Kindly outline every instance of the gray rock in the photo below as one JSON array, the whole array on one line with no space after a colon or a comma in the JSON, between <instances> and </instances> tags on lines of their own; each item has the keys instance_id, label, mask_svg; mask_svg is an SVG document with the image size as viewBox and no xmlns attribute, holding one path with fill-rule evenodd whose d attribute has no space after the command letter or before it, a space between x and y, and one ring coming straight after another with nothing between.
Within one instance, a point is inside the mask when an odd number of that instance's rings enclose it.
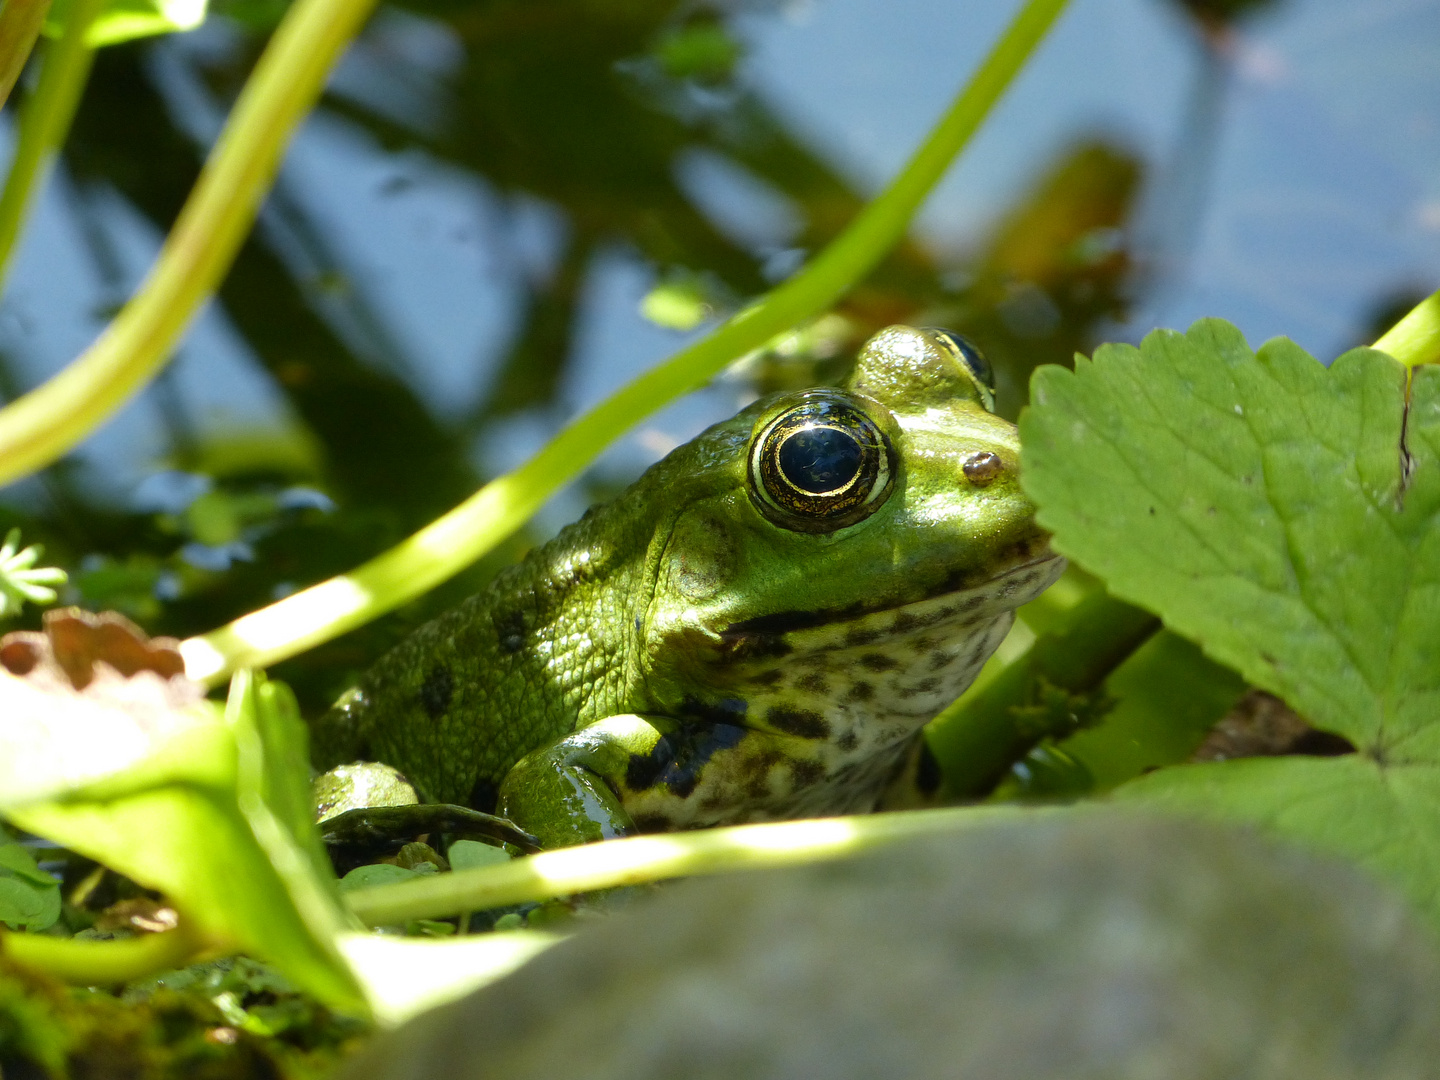
<instances>
[{"instance_id":1,"label":"gray rock","mask_svg":"<svg viewBox=\"0 0 1440 1080\"><path fill-rule=\"evenodd\" d=\"M572 1080L963 1078L979 1080L1302 1080L1416 1078L1440 1075L1440 965L1430 934L1400 902L1349 869L1220 828L1103 812L1046 815L907 842L854 859L801 868L692 881L592 926L499 983L420 1017L378 1040L342 1074L354 1080Z\"/></svg>"}]
</instances>

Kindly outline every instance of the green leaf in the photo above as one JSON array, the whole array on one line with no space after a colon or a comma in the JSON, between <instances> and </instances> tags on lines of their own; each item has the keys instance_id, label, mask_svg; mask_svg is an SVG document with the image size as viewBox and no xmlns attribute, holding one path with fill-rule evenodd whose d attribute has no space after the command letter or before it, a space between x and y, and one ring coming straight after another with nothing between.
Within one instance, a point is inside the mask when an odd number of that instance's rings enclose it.
<instances>
[{"instance_id":1,"label":"green leaf","mask_svg":"<svg viewBox=\"0 0 1440 1080\"><path fill-rule=\"evenodd\" d=\"M86 44L96 48L142 37L196 29L206 18L206 0L108 0L86 33ZM43 31L49 37L58 38L63 31L73 0L53 0Z\"/></svg>"},{"instance_id":2,"label":"green leaf","mask_svg":"<svg viewBox=\"0 0 1440 1080\"><path fill-rule=\"evenodd\" d=\"M1026 488L1040 505L1039 521L1054 532L1056 547L1105 580L1111 592L1159 613L1168 625L1256 684L1281 696L1314 723L1390 760L1435 754L1434 719L1440 712L1440 665L1433 661L1440 625L1440 370L1416 370L1407 436L1414 469L1402 501L1401 436L1405 415L1406 371L1397 361L1371 350L1352 350L1327 369L1287 339L1276 339L1253 355L1236 329L1218 320L1203 320L1185 334L1157 330L1140 348L1108 344L1072 373L1053 367L1036 372L1033 408L1021 419Z\"/></svg>"},{"instance_id":3,"label":"green leaf","mask_svg":"<svg viewBox=\"0 0 1440 1080\"><path fill-rule=\"evenodd\" d=\"M59 917L61 908L60 883L38 867L31 853L23 845L13 843L0 843L0 922L14 930L41 931L54 924Z\"/></svg>"},{"instance_id":4,"label":"green leaf","mask_svg":"<svg viewBox=\"0 0 1440 1080\"><path fill-rule=\"evenodd\" d=\"M367 1003L336 943L338 932L353 922L340 906L331 875L317 872L314 827L296 817L297 782L305 788L303 734L284 694L262 693L262 677L245 672L236 676L224 721L204 702L186 709L166 708L163 701L108 700L45 692L25 681L0 672L0 811L22 827L93 858L147 886L162 891L203 943L217 951L244 951L273 964L298 986L334 1006L364 1012Z\"/></svg>"},{"instance_id":5,"label":"green leaf","mask_svg":"<svg viewBox=\"0 0 1440 1080\"><path fill-rule=\"evenodd\" d=\"M340 882L339 887L342 892L348 892L372 886L413 880L424 876L419 871L385 863L377 863L360 866L348 872Z\"/></svg>"},{"instance_id":6,"label":"green leaf","mask_svg":"<svg viewBox=\"0 0 1440 1080\"><path fill-rule=\"evenodd\" d=\"M1434 922L1440 923L1440 664L1434 660L1440 636L1440 368L1417 368L1409 382L1401 364L1375 350L1353 350L1326 368L1288 340L1276 339L1253 355L1235 327L1205 319L1187 333L1153 332L1140 347L1105 346L1071 373L1049 367L1036 373L1033 407L1021 420L1026 484L1058 549L1103 578L1112 593L1146 607L1254 684L1278 694L1317 726L1349 738L1360 753L1332 759L1254 759L1160 770L1117 789L1116 797L1256 824L1308 846L1346 856L1399 884Z\"/></svg>"},{"instance_id":7,"label":"green leaf","mask_svg":"<svg viewBox=\"0 0 1440 1080\"><path fill-rule=\"evenodd\" d=\"M284 918L270 931L255 925L253 939L263 940L263 955L301 986L331 1001L355 1007L361 1000L359 985L335 942L339 931L356 924L340 903L339 890L312 813L306 730L290 688L268 681L262 673L243 670L233 678L225 713L234 733L237 750L237 806L289 902L275 912Z\"/></svg>"},{"instance_id":8,"label":"green leaf","mask_svg":"<svg viewBox=\"0 0 1440 1080\"><path fill-rule=\"evenodd\" d=\"M1440 927L1440 766L1429 764L1382 765L1358 754L1332 758L1264 757L1163 769L1118 788L1115 798L1166 810L1253 824L1310 849L1341 856L1367 868L1397 885L1434 926Z\"/></svg>"},{"instance_id":9,"label":"green leaf","mask_svg":"<svg viewBox=\"0 0 1440 1080\"><path fill-rule=\"evenodd\" d=\"M672 274L649 291L640 303L640 312L643 317L659 326L680 331L690 331L715 314L715 307L708 284L701 275L681 272Z\"/></svg>"},{"instance_id":10,"label":"green leaf","mask_svg":"<svg viewBox=\"0 0 1440 1080\"><path fill-rule=\"evenodd\" d=\"M477 841L461 839L453 842L447 850L447 858L453 870L462 870L504 863L510 861L511 855L501 847Z\"/></svg>"},{"instance_id":11,"label":"green leaf","mask_svg":"<svg viewBox=\"0 0 1440 1080\"><path fill-rule=\"evenodd\" d=\"M179 776L224 777L229 767L224 758L234 750L212 707L201 701L186 707L173 707L162 698L145 701L138 694L124 701L57 692L0 670L0 807L0 814L9 814L20 807L60 798L93 784L119 782L131 788L160 784Z\"/></svg>"},{"instance_id":12,"label":"green leaf","mask_svg":"<svg viewBox=\"0 0 1440 1080\"><path fill-rule=\"evenodd\" d=\"M267 680L262 673L247 673L248 685L237 680L242 706L232 715L242 768L242 810L250 800L273 815L287 842L307 858L316 881L333 881L333 869L324 848L315 819L309 764L308 733L293 692L283 683ZM339 894L329 889L333 899Z\"/></svg>"},{"instance_id":13,"label":"green leaf","mask_svg":"<svg viewBox=\"0 0 1440 1080\"><path fill-rule=\"evenodd\" d=\"M709 81L724 79L731 74L742 53L741 46L721 23L697 23L670 31L657 42L654 53L666 73L675 78L693 77Z\"/></svg>"},{"instance_id":14,"label":"green leaf","mask_svg":"<svg viewBox=\"0 0 1440 1080\"><path fill-rule=\"evenodd\" d=\"M40 869L29 849L18 843L8 842L0 845L0 873L39 886L55 886L55 880L52 876Z\"/></svg>"}]
</instances>

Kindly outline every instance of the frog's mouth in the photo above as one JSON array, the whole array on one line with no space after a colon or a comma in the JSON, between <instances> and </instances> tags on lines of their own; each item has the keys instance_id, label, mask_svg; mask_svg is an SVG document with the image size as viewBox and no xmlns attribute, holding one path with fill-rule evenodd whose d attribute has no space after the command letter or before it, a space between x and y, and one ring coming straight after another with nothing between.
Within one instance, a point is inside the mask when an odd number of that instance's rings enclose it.
<instances>
[{"instance_id":1,"label":"frog's mouth","mask_svg":"<svg viewBox=\"0 0 1440 1080\"><path fill-rule=\"evenodd\" d=\"M1046 541L1039 552L1025 551L1021 561L979 583L947 580L920 598L885 607L869 607L861 603L844 609L782 612L730 624L720 634L727 660L738 661L782 656L790 653L859 647L919 634L927 629L988 622L1031 600L1056 580L1066 565L1063 557L1050 550Z\"/></svg>"}]
</instances>

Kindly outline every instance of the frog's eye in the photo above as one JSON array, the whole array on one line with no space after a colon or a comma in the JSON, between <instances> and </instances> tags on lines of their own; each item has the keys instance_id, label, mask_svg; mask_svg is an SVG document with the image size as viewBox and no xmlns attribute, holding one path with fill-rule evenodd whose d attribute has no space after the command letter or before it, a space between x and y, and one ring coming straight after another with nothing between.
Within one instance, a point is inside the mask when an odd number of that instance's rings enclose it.
<instances>
[{"instance_id":1,"label":"frog's eye","mask_svg":"<svg viewBox=\"0 0 1440 1080\"><path fill-rule=\"evenodd\" d=\"M871 417L839 393L817 391L767 424L752 443L749 472L751 497L769 520L787 529L809 532L830 532L858 522L882 505L894 484L894 453L888 438Z\"/></svg>"},{"instance_id":2,"label":"frog's eye","mask_svg":"<svg viewBox=\"0 0 1440 1080\"><path fill-rule=\"evenodd\" d=\"M935 341L956 357L981 388L987 409L993 412L995 384L994 371L989 361L975 345L963 336L941 328L927 327L924 331L931 335Z\"/></svg>"}]
</instances>

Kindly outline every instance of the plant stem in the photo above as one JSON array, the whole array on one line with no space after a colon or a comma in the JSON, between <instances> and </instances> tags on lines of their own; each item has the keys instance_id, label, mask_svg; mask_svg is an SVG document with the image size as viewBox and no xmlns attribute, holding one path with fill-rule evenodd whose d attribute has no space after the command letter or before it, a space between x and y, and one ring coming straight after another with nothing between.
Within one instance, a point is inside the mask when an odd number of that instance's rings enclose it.
<instances>
[{"instance_id":1,"label":"plant stem","mask_svg":"<svg viewBox=\"0 0 1440 1080\"><path fill-rule=\"evenodd\" d=\"M191 677L216 681L239 666L264 667L346 632L411 599L461 570L519 528L555 491L581 472L607 445L647 414L701 385L731 361L826 308L867 273L903 235L915 211L1030 56L1065 5L1067 0L1029 0L899 176L803 271L717 328L713 333L639 377L566 427L529 462L481 488L474 496L400 544L349 573L312 587L181 645Z\"/></svg>"},{"instance_id":2,"label":"plant stem","mask_svg":"<svg viewBox=\"0 0 1440 1080\"><path fill-rule=\"evenodd\" d=\"M336 59L371 11L375 0L298 0L287 13L259 61L145 283L92 347L47 383L0 410L0 485L56 460L116 410L163 365L193 315L222 279L251 225L295 128L314 104Z\"/></svg>"},{"instance_id":3,"label":"plant stem","mask_svg":"<svg viewBox=\"0 0 1440 1080\"><path fill-rule=\"evenodd\" d=\"M608 888L646 883L671 878L777 866L791 866L843 857L887 843L1045 811L1007 806L914 811L717 828L690 832L626 838L555 850L497 865L428 876L423 879L360 889L345 894L346 902L361 921L372 926L402 924L411 919L441 917Z\"/></svg>"},{"instance_id":4,"label":"plant stem","mask_svg":"<svg viewBox=\"0 0 1440 1080\"><path fill-rule=\"evenodd\" d=\"M30 210L35 193L41 189L57 151L67 135L91 67L93 49L85 40L91 23L102 8L105 0L75 0L61 38L46 50L37 90L23 110L17 147L0 199L0 293L4 289L18 236ZM44 17L43 9L37 17L36 32Z\"/></svg>"},{"instance_id":5,"label":"plant stem","mask_svg":"<svg viewBox=\"0 0 1440 1080\"><path fill-rule=\"evenodd\" d=\"M1387 353L1410 368L1426 363L1440 362L1440 291L1436 291L1416 306L1374 343L1374 348Z\"/></svg>"},{"instance_id":6,"label":"plant stem","mask_svg":"<svg viewBox=\"0 0 1440 1080\"><path fill-rule=\"evenodd\" d=\"M75 985L116 985L182 966L201 950L202 943L182 925L165 933L145 934L130 939L110 941L89 941L20 933L0 933L0 953L19 964L39 970Z\"/></svg>"},{"instance_id":7,"label":"plant stem","mask_svg":"<svg viewBox=\"0 0 1440 1080\"><path fill-rule=\"evenodd\" d=\"M0 107L7 100L35 44L50 6L50 0L5 0L0 12Z\"/></svg>"},{"instance_id":8,"label":"plant stem","mask_svg":"<svg viewBox=\"0 0 1440 1080\"><path fill-rule=\"evenodd\" d=\"M1152 614L1113 598L1098 586L1094 593L1065 615L1057 627L1040 636L1032 646L975 694L964 697L941 713L927 728L924 736L943 773L943 798L976 798L989 792L1007 769L1032 749L1040 735L1027 735L1018 728L1012 708L1026 704L1039 677L1073 694L1093 690L1159 628L1159 620Z\"/></svg>"}]
</instances>

